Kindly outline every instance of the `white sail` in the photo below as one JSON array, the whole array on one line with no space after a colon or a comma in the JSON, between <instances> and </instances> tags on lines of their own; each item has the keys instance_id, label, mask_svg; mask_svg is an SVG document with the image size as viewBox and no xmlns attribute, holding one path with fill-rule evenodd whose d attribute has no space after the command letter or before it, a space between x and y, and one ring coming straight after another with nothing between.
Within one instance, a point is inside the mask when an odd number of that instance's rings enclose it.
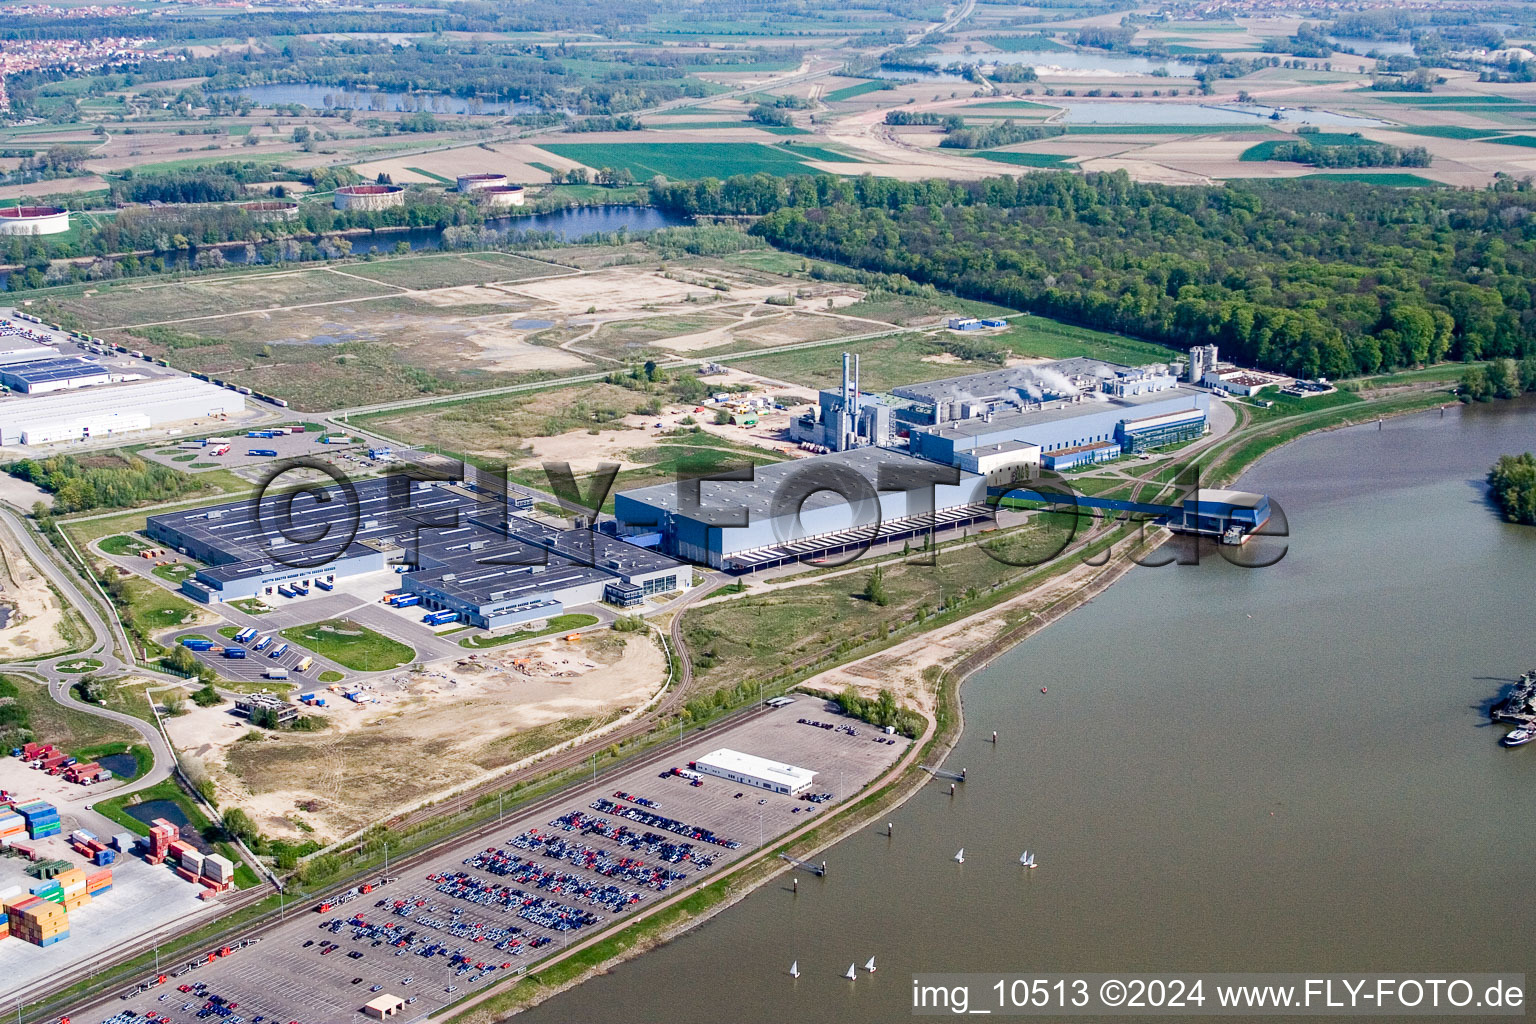
<instances>
[{"instance_id":1,"label":"white sail","mask_svg":"<svg viewBox=\"0 0 1536 1024\"><path fill-rule=\"evenodd\" d=\"M793 961L789 971L791 977L798 978L799 974L798 965L798 961Z\"/></svg>"},{"instance_id":2,"label":"white sail","mask_svg":"<svg viewBox=\"0 0 1536 1024\"><path fill-rule=\"evenodd\" d=\"M1021 855L1019 862L1022 866L1028 866L1030 862L1030 856L1029 851L1025 850Z\"/></svg>"},{"instance_id":3,"label":"white sail","mask_svg":"<svg viewBox=\"0 0 1536 1024\"><path fill-rule=\"evenodd\" d=\"M844 976L847 980L854 980L856 977L856 964L850 962L850 966Z\"/></svg>"},{"instance_id":4,"label":"white sail","mask_svg":"<svg viewBox=\"0 0 1536 1024\"><path fill-rule=\"evenodd\" d=\"M1027 865L1028 868L1032 869L1036 867L1036 861L1034 855L1030 855Z\"/></svg>"},{"instance_id":5,"label":"white sail","mask_svg":"<svg viewBox=\"0 0 1536 1024\"><path fill-rule=\"evenodd\" d=\"M871 973L876 972L875 957L871 956L865 966L866 971Z\"/></svg>"},{"instance_id":6,"label":"white sail","mask_svg":"<svg viewBox=\"0 0 1536 1024\"><path fill-rule=\"evenodd\" d=\"M962 847L953 858L956 863L964 863L964 850Z\"/></svg>"}]
</instances>

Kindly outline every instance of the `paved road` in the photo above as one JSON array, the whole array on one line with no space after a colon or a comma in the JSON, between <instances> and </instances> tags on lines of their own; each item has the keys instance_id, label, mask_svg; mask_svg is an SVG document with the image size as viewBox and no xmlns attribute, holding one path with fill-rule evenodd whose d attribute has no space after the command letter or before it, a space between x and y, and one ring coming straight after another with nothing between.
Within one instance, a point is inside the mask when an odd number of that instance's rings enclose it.
<instances>
[{"instance_id":1,"label":"paved road","mask_svg":"<svg viewBox=\"0 0 1536 1024\"><path fill-rule=\"evenodd\" d=\"M153 753L154 765L142 778L111 791L114 796L138 791L155 785L169 776L175 763L174 755L161 732L149 723L128 714L84 703L74 696L70 688L78 676L61 672L58 665L88 657L102 662L101 674L114 674L138 671L130 658L125 661L122 655L132 650L128 639L115 619L110 623L104 618L96 601L87 598L76 576L53 558L24 519L8 507L0 506L0 527L10 533L24 554L56 587L66 603L83 619L93 638L82 651L19 664L27 673L45 683L53 700L62 705L124 726L137 733Z\"/></svg>"}]
</instances>

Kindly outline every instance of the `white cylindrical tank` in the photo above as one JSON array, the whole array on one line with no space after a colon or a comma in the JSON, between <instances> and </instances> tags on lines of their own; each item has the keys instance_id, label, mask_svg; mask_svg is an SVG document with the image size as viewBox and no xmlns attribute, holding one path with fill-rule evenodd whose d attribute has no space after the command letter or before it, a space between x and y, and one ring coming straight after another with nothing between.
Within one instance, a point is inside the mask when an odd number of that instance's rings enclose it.
<instances>
[{"instance_id":1,"label":"white cylindrical tank","mask_svg":"<svg viewBox=\"0 0 1536 1024\"><path fill-rule=\"evenodd\" d=\"M334 192L334 207L339 210L380 210L403 205L405 190L402 186L379 184L363 184L338 187Z\"/></svg>"},{"instance_id":2,"label":"white cylindrical tank","mask_svg":"<svg viewBox=\"0 0 1536 1024\"><path fill-rule=\"evenodd\" d=\"M69 230L70 223L68 210L60 207L48 206L19 206L0 208L0 235L42 235L62 233Z\"/></svg>"},{"instance_id":3,"label":"white cylindrical tank","mask_svg":"<svg viewBox=\"0 0 1536 1024\"><path fill-rule=\"evenodd\" d=\"M477 172L458 176L456 185L458 193L469 193L508 184L506 175L493 172Z\"/></svg>"},{"instance_id":4,"label":"white cylindrical tank","mask_svg":"<svg viewBox=\"0 0 1536 1024\"><path fill-rule=\"evenodd\" d=\"M478 189L475 194L485 206L495 209L501 209L524 206L525 202L525 190L523 186L511 185L499 185Z\"/></svg>"}]
</instances>

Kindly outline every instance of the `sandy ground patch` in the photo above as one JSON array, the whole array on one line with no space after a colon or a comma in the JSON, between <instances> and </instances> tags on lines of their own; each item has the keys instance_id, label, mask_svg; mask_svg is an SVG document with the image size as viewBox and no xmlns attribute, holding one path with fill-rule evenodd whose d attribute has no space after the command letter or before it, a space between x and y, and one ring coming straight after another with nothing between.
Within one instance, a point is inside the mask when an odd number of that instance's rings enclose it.
<instances>
[{"instance_id":1,"label":"sandy ground patch","mask_svg":"<svg viewBox=\"0 0 1536 1024\"><path fill-rule=\"evenodd\" d=\"M635 310L681 303L690 296L712 298L717 294L681 281L668 279L655 269L616 267L579 275L543 279L521 283L516 286L516 293L534 300L540 306L562 308L573 312L594 307L597 313ZM731 289L732 302L760 302L769 295L782 294L784 287L745 286Z\"/></svg>"},{"instance_id":2,"label":"sandy ground patch","mask_svg":"<svg viewBox=\"0 0 1536 1024\"><path fill-rule=\"evenodd\" d=\"M11 659L34 657L61 650L65 645L60 629L63 619L63 609L60 601L40 571L24 556L7 531L0 530L0 557L3 561L5 581L0 587L0 604L11 605L12 613L9 626L0 630L0 658Z\"/></svg>"},{"instance_id":3,"label":"sandy ground patch","mask_svg":"<svg viewBox=\"0 0 1536 1024\"><path fill-rule=\"evenodd\" d=\"M554 639L526 647L490 649L371 682L377 703L360 706L322 689L333 707L304 711L325 718L330 727L320 733L286 732L247 742L245 723L223 712L176 720L192 749L202 750L210 771L229 802L247 809L269 836L337 836L525 757L641 704L658 688L666 672L666 660L651 638L602 631L574 643Z\"/></svg>"},{"instance_id":4,"label":"sandy ground patch","mask_svg":"<svg viewBox=\"0 0 1536 1024\"><path fill-rule=\"evenodd\" d=\"M97 175L92 174L70 178L57 179L44 183L49 194L99 190L108 188L106 180ZM39 183L22 185L0 186L0 200L33 199L40 193Z\"/></svg>"}]
</instances>

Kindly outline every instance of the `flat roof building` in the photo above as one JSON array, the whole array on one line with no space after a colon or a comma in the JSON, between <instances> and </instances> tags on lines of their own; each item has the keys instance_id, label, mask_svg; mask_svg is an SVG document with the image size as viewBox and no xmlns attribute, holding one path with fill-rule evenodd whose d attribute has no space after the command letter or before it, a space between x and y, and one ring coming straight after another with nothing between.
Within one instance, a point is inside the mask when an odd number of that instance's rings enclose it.
<instances>
[{"instance_id":1,"label":"flat roof building","mask_svg":"<svg viewBox=\"0 0 1536 1024\"><path fill-rule=\"evenodd\" d=\"M112 377L107 366L87 358L57 356L52 358L44 358L0 364L0 383L14 391L30 394L37 394L109 383Z\"/></svg>"},{"instance_id":2,"label":"flat roof building","mask_svg":"<svg viewBox=\"0 0 1536 1024\"><path fill-rule=\"evenodd\" d=\"M722 747L699 758L692 765L696 771L746 785L786 795L796 795L810 788L817 773L797 766Z\"/></svg>"},{"instance_id":3,"label":"flat roof building","mask_svg":"<svg viewBox=\"0 0 1536 1024\"><path fill-rule=\"evenodd\" d=\"M383 1019L395 1016L404 1010L406 1006L405 1000L393 995L384 993L371 1000L362 1008L365 1015L375 1019Z\"/></svg>"},{"instance_id":4,"label":"flat roof building","mask_svg":"<svg viewBox=\"0 0 1536 1024\"><path fill-rule=\"evenodd\" d=\"M739 480L720 474L697 480L661 484L618 493L614 501L619 535L656 546L670 555L718 568L745 571L865 547L873 540L896 540L990 519L985 478L951 467L938 465L892 449L871 446L744 469Z\"/></svg>"},{"instance_id":5,"label":"flat roof building","mask_svg":"<svg viewBox=\"0 0 1536 1024\"><path fill-rule=\"evenodd\" d=\"M190 378L177 376L153 378L131 383L116 384L34 397L13 397L0 401L0 444L38 444L64 440L90 438L145 429L167 423L231 415L245 410L245 398L236 392Z\"/></svg>"},{"instance_id":6,"label":"flat roof building","mask_svg":"<svg viewBox=\"0 0 1536 1024\"><path fill-rule=\"evenodd\" d=\"M417 596L426 611L455 611L466 622L490 629L559 614L564 606L608 601L626 608L641 604L650 596L691 587L692 570L666 555L590 530L562 530L510 513L505 500L493 492L452 481L422 481L399 475L324 488L307 495L265 494L259 503L241 502L152 516L146 521L149 537L210 565L181 583L182 591L203 603L274 594L280 587L386 570L392 563L405 565L400 588Z\"/></svg>"}]
</instances>

